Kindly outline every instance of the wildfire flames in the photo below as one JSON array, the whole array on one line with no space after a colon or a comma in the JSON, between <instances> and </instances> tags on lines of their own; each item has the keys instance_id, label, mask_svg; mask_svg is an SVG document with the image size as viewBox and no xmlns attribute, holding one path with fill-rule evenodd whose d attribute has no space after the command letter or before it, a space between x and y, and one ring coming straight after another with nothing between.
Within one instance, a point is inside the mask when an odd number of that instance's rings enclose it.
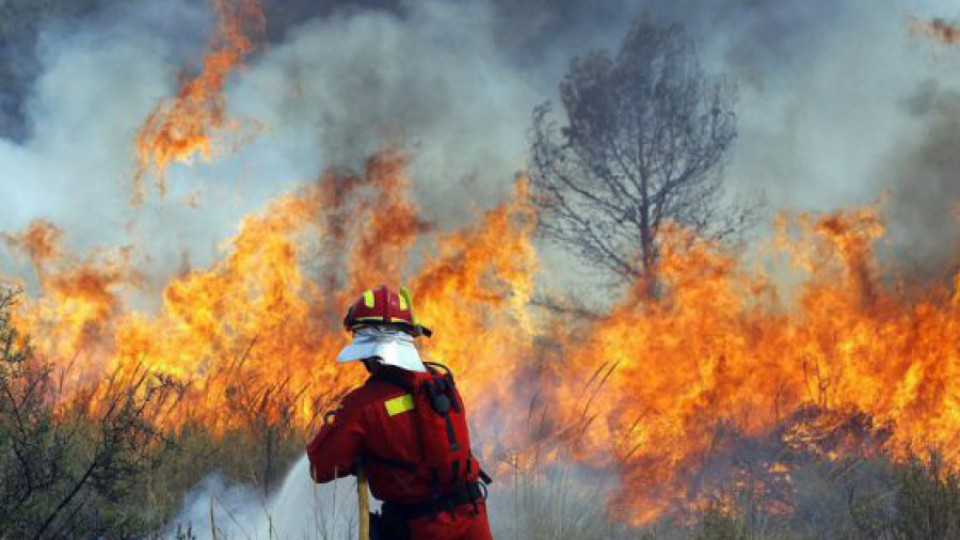
<instances>
[{"instance_id":1,"label":"wildfire flames","mask_svg":"<svg viewBox=\"0 0 960 540\"><path fill-rule=\"evenodd\" d=\"M213 152L214 132L226 129L239 130L238 124L226 115L223 88L228 76L240 66L245 57L255 50L263 39L266 21L263 10L258 0L212 0L218 22L217 32L204 59L199 75L183 79L176 97L161 102L150 114L137 136L135 145L138 167L135 177L134 203L141 203L145 195L144 178L147 173L155 174L157 188L161 195L165 193L165 170L174 161L189 163L197 153L208 160Z\"/></svg>"},{"instance_id":2,"label":"wildfire flames","mask_svg":"<svg viewBox=\"0 0 960 540\"><path fill-rule=\"evenodd\" d=\"M61 246L62 230L40 220L22 232L4 236L7 246L31 260L41 292L22 301L14 321L32 340L38 356L65 370L64 399L102 383L105 375L133 373L142 368L183 382L180 410L167 421L171 430L194 424L215 432L243 428L253 408L308 429L339 396L362 379L362 368L338 365L332 360L348 338L338 327L343 308L363 289L383 282L397 287L402 279L413 291L418 315L437 335L420 343L427 357L453 367L470 407L476 438L488 463L570 460L619 473L622 483L615 509L631 523L644 523L697 501L688 489L701 465L717 450L723 432L745 437L776 436L789 446L819 449L829 457L867 450L857 445L868 439L898 459L937 449L954 466L960 464L960 273L948 283L919 290L883 264L876 251L885 234L879 207L852 208L825 215L781 216L764 262L792 264L790 281L770 277L771 264L752 264L727 246L698 238L678 226L664 230L659 271L662 293L651 299L641 283L599 318L585 320L531 303L540 270L533 242L536 220L523 180L518 181L513 199L480 215L462 229L439 234L407 197L406 156L388 149L369 159L366 170L355 175L331 173L269 203L262 212L246 217L212 268L188 270L165 285L157 313L137 311L126 293L143 288L132 248L106 249L82 256ZM138 138L141 162L161 170L172 160L209 150L209 130L224 121L221 91L225 76L253 46L239 29L252 23L246 18L221 37L223 44L208 55L203 73L150 116Z\"/></svg>"},{"instance_id":3,"label":"wildfire flames","mask_svg":"<svg viewBox=\"0 0 960 540\"><path fill-rule=\"evenodd\" d=\"M885 273L873 251L884 230L876 207L781 220L777 245L805 277L793 293L784 292L761 270L745 270L743 262L720 246L697 240L681 229L667 231L661 269L666 293L653 302L639 288L599 320L570 325L529 305L538 265L531 241L534 219L521 181L515 199L480 216L473 226L441 236L408 281L416 293L420 317L434 325L438 338L422 343L428 357L454 367L462 383L487 460L538 452L542 460L565 456L596 467L613 467L622 473L629 518L639 524L689 503L684 488L716 444L718 428L725 425L745 436L760 436L795 421L784 436L804 445L862 413L889 430L883 448L897 456L939 448L955 464L960 443L960 327L960 303L954 283L920 293ZM289 415L306 427L362 375L331 360L347 338L337 327L342 308L365 285L402 275L418 239L430 229L405 197L404 158L390 151L372 158L364 176L329 175L273 202L260 214L247 217L214 268L190 271L167 285L158 315L138 313L124 303L122 290L138 284L126 251L104 252L84 260L58 247L59 230L41 221L7 240L31 257L42 282L42 295L25 301L17 319L43 357L72 370L76 387L105 374L144 367L190 382L173 428L191 421L214 431L242 427L245 407L262 402L265 392L288 395L289 401L275 400L270 415ZM830 412L817 423L796 421L811 410ZM399 222L378 219L383 215L400 216Z\"/></svg>"}]
</instances>

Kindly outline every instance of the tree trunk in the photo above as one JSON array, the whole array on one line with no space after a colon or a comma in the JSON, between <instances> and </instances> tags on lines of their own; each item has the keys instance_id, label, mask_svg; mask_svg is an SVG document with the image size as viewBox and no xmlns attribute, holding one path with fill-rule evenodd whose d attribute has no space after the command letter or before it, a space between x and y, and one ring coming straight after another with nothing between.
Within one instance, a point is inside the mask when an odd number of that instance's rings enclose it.
<instances>
[{"instance_id":1,"label":"tree trunk","mask_svg":"<svg viewBox=\"0 0 960 540\"><path fill-rule=\"evenodd\" d=\"M641 202L639 210L640 216L641 265L640 278L646 297L653 297L656 289L655 255L654 236L651 225L650 207L651 203L649 195L648 181L645 174L641 174L641 180L640 184L641 190Z\"/></svg>"}]
</instances>

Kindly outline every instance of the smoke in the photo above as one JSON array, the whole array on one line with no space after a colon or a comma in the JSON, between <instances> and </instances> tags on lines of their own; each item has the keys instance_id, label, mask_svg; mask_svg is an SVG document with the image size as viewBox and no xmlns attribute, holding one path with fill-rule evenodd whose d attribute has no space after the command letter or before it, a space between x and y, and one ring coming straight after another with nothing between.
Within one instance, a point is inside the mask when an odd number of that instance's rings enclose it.
<instances>
[{"instance_id":1,"label":"smoke","mask_svg":"<svg viewBox=\"0 0 960 540\"><path fill-rule=\"evenodd\" d=\"M175 539L178 532L190 531L197 540L224 538L247 538L252 540L274 538L352 538L357 536L358 511L356 483L352 477L321 486L313 483L309 476L307 458L303 457L292 468L278 493L266 499L252 486L231 484L215 473L207 477L185 496L184 505L164 535Z\"/></svg>"},{"instance_id":2,"label":"smoke","mask_svg":"<svg viewBox=\"0 0 960 540\"><path fill-rule=\"evenodd\" d=\"M285 145L284 155L294 162L327 165L357 169L369 155L385 143L394 143L409 149L414 158L411 170L416 198L428 216L446 226L462 223L462 215L474 205L478 210L503 198L524 158L526 118L538 95L526 82L526 78L505 68L493 41L491 15L484 5L463 5L440 2L415 3L405 17L379 12L312 21L289 32L287 41L268 51L235 91L238 114L256 117L269 127L262 144Z\"/></svg>"},{"instance_id":3,"label":"smoke","mask_svg":"<svg viewBox=\"0 0 960 540\"><path fill-rule=\"evenodd\" d=\"M254 487L229 483L219 474L209 475L185 496L182 508L162 536L176 538L178 532L190 531L195 539L242 538L253 540L273 538L310 538L333 539L357 537L358 513L356 483L353 476L318 486L309 478L307 458L303 456L291 469L278 492L266 499ZM561 463L554 463L542 470L520 471L512 478L498 478L491 487L488 512L494 537L514 537L532 531L555 531L562 537L592 539L632 538L629 529L610 520L606 502L618 485L616 476ZM371 511L379 511L379 502L371 498Z\"/></svg>"},{"instance_id":4,"label":"smoke","mask_svg":"<svg viewBox=\"0 0 960 540\"><path fill-rule=\"evenodd\" d=\"M237 147L220 145L212 161L172 167L167 178L171 191L163 201L154 193L144 208L132 209L133 137L156 102L175 93L178 74L195 69L213 22L208 7L188 0L108 3L91 15L44 26L29 62L14 60L18 98L5 93L2 109L23 111L23 127L3 129L12 136L0 140L0 198L8 203L0 216L0 231L15 232L40 217L64 227L66 244L82 253L97 245L134 245L150 284L158 288L187 261L206 266L243 216L330 167L359 168L364 158L384 144L395 144L411 151L415 200L442 229L462 223L465 217L507 196L516 171L523 168L532 106L555 97L556 86L571 57L594 47L615 48L633 19L645 12L657 20L681 21L700 43L706 67L740 82L740 137L725 171L735 193L765 192L771 208L825 209L870 201L889 187L893 237L903 258L939 267L958 238L952 231L958 188L956 148L960 116L958 51L908 35L907 19L953 15L949 3L928 0L879 9L876 1L741 0L734 2L608 2L528 0L389 2L321 4L272 27L272 42L228 82L227 111L245 126ZM213 479L197 488L181 516L198 531L210 529L211 492L216 524L233 528L230 516L258 516L238 525L261 532L265 522L317 524L307 507L329 508L332 500L355 500L348 484L314 492L300 461L276 498L268 500ZM559 284L580 280L561 254L545 252L549 277ZM26 263L0 260L0 272L27 276ZM326 519L331 526L350 527L351 510Z\"/></svg>"},{"instance_id":5,"label":"smoke","mask_svg":"<svg viewBox=\"0 0 960 540\"><path fill-rule=\"evenodd\" d=\"M903 102L903 108L916 125L910 130L916 134L891 153L882 178L891 185L890 200L887 210L892 222L890 235L897 247L895 255L910 271L917 272L921 276L937 278L951 263L955 263L958 252L960 209L960 155L957 151L960 146L960 93L954 90L944 90L935 82L929 81L920 85L915 94Z\"/></svg>"},{"instance_id":6,"label":"smoke","mask_svg":"<svg viewBox=\"0 0 960 540\"><path fill-rule=\"evenodd\" d=\"M943 16L947 8L932 0L883 11L870 3L740 1L706 6L690 1L668 3L503 1L319 4L311 9L301 2L288 8L300 18L282 18L271 27L272 42L228 83L228 113L248 126L237 148L222 144L212 162L172 168L170 195L139 210L130 209L133 136L156 101L175 92L177 76L200 58L212 23L208 5L183 1L103 4L98 12L65 23L61 18L43 28L33 60L39 67L18 71L37 74L19 108L27 112L27 138L0 140L1 194L13 207L0 217L0 230L16 231L35 218L47 218L65 227L67 243L82 250L94 245L135 244L149 263L149 277L159 285L186 260L201 266L210 262L241 216L328 167L356 168L365 155L388 142L410 150L416 200L442 229L457 225L469 214L506 197L515 172L523 167L531 108L552 97L570 58L594 47L615 47L633 19L644 13L660 21L681 21L700 43L706 66L741 83L740 137L726 169L734 195L764 192L771 208L825 209L874 199L879 189L891 185L888 154L910 142L915 116L900 105L924 79L936 81L945 92L960 85L960 70L931 56L937 45L909 36L907 18ZM546 253L549 260L564 260L563 254Z\"/></svg>"},{"instance_id":7,"label":"smoke","mask_svg":"<svg viewBox=\"0 0 960 540\"><path fill-rule=\"evenodd\" d=\"M404 15L373 11L310 21L289 31L287 39L252 59L241 74L228 81L227 112L246 126L238 149L225 144L215 149L214 161L172 167L167 176L171 191L163 201L154 194L145 208L131 209L134 134L159 99L175 94L177 77L202 55L212 19L206 5L184 1L145 4L116 9L111 16L92 17L76 29L54 24L40 38L41 75L35 79L26 107L31 128L26 141L0 140L1 194L13 209L0 215L0 231L18 231L37 218L50 219L65 230L65 244L82 252L99 245L132 245L154 290L182 268L182 261L207 266L218 254L220 241L231 235L241 218L283 192L317 177L327 167L356 168L370 152L386 143L402 146L414 155L415 194L427 216L443 225L462 222L462 216L504 198L523 160L527 112L538 99L523 78L504 68L489 29L492 20L486 7L420 2ZM6 260L1 271L18 276L28 275L25 265ZM199 208L183 203L187 200L199 201Z\"/></svg>"},{"instance_id":8,"label":"smoke","mask_svg":"<svg viewBox=\"0 0 960 540\"><path fill-rule=\"evenodd\" d=\"M238 149L225 144L215 149L214 161L172 167L167 178L171 191L162 202L154 195L145 209L130 209L133 136L156 101L174 93L177 73L201 56L211 15L196 4L183 1L119 9L108 22L94 19L72 32L58 26L43 33L41 50L42 73L35 81L28 104L31 137L24 141L0 140L0 164L6 173L0 192L15 208L0 218L0 230L16 231L35 218L48 218L66 229L66 243L84 250L95 244L136 244L159 284L178 269L185 253L194 264L209 264L220 241L231 234L240 218L282 192L316 177L327 167L358 168L363 159L385 143L402 146L414 156L410 174L417 178L415 196L428 217L447 227L505 197L524 158L527 114L540 97L523 75L506 67L493 39L491 11L483 4L416 3L403 16L378 10L308 21L249 62L246 70L228 83L227 112L245 126ZM199 210L183 203L186 199L199 200ZM89 219L90 208L96 208L96 219ZM175 20L189 21L173 29Z\"/></svg>"}]
</instances>

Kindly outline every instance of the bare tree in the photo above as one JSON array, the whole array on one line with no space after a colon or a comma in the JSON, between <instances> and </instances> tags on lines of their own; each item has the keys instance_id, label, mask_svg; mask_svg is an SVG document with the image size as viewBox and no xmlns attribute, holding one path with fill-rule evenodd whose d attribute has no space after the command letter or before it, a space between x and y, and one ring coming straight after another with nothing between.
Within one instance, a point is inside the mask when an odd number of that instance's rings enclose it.
<instances>
[{"instance_id":1,"label":"bare tree","mask_svg":"<svg viewBox=\"0 0 960 540\"><path fill-rule=\"evenodd\" d=\"M655 283L660 230L665 221L674 221L709 237L723 237L743 229L752 211L724 204L721 168L725 154L736 136L735 87L720 78L710 78L701 68L695 46L679 26L659 27L642 18L625 38L615 57L601 50L573 61L559 88L568 124L560 129L550 118L549 102L535 109L529 178L541 213L541 227L546 236L569 248L589 264L612 273L621 283L643 278Z\"/></svg>"}]
</instances>

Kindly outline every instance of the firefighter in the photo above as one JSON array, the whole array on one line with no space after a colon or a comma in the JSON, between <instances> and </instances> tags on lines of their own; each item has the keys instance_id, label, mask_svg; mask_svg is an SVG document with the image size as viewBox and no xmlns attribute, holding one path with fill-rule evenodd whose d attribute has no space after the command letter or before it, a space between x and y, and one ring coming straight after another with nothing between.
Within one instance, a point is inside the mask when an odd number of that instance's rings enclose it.
<instances>
[{"instance_id":1,"label":"firefighter","mask_svg":"<svg viewBox=\"0 0 960 540\"><path fill-rule=\"evenodd\" d=\"M366 292L348 309L343 326L353 334L353 341L339 353L338 362L362 361L370 375L365 383L345 396L337 410L328 414L324 425L307 447L312 480L322 483L353 474L362 466L367 475L372 495L383 502L380 514L371 514L371 538L398 540L491 540L486 511L486 485L491 481L471 452L464 407L450 371L442 365L421 361L413 339L432 334L413 317L411 293L402 287L399 294L382 285Z\"/></svg>"}]
</instances>

